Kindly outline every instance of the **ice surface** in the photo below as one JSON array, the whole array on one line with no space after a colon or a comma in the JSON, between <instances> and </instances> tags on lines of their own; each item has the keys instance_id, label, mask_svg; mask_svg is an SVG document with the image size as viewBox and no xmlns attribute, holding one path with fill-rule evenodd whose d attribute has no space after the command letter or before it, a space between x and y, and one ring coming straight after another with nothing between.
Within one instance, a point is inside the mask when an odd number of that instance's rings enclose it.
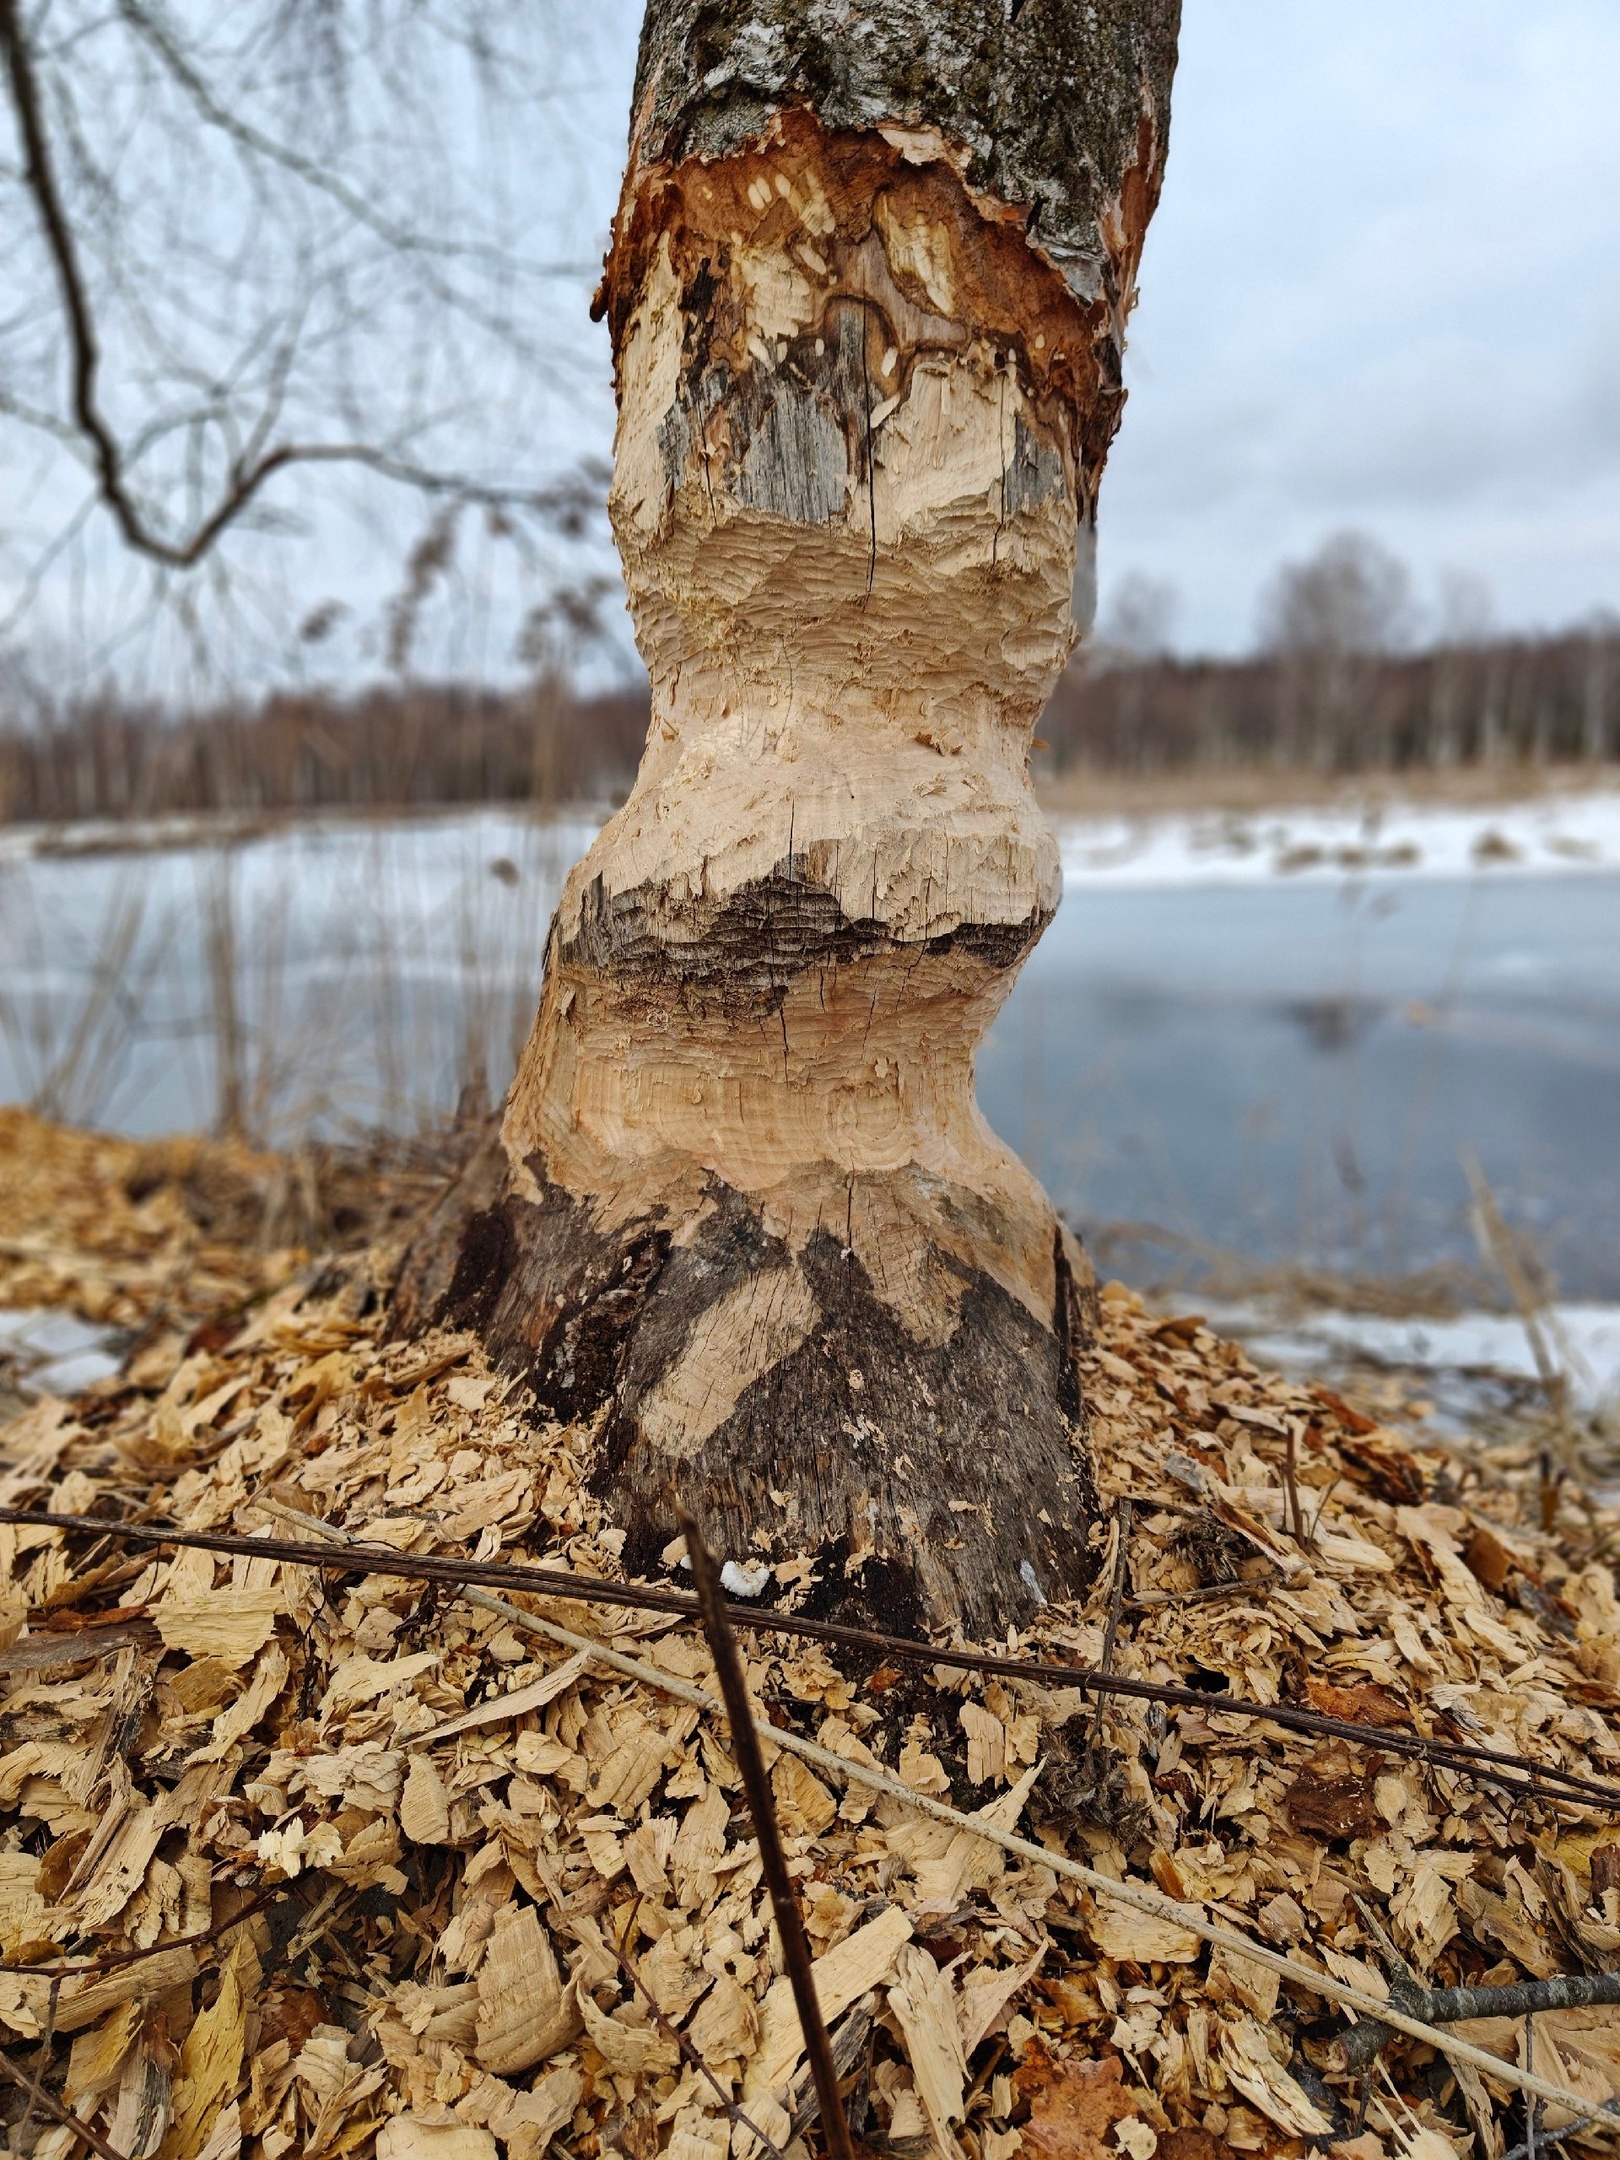
<instances>
[{"instance_id":1,"label":"ice surface","mask_svg":"<svg viewBox=\"0 0 1620 2160\"><path fill-rule=\"evenodd\" d=\"M1255 1308L1209 1304L1205 1315L1212 1327L1240 1336L1252 1357L1299 1373L1337 1357L1360 1355L1386 1365L1442 1374L1493 1374L1533 1381L1538 1372L1526 1328L1515 1313L1467 1312L1447 1317L1392 1318L1327 1309L1297 1319ZM1594 1412L1620 1402L1620 1304L1569 1302L1552 1305L1540 1319L1551 1350L1568 1383L1570 1406L1577 1414Z\"/></svg>"}]
</instances>

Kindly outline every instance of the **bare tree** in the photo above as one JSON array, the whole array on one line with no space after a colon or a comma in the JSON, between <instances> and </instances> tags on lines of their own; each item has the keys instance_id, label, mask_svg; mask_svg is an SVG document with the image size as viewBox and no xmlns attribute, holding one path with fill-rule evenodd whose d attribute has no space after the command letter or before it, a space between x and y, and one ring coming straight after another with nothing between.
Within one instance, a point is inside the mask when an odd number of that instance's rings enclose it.
<instances>
[{"instance_id":1,"label":"bare tree","mask_svg":"<svg viewBox=\"0 0 1620 2160\"><path fill-rule=\"evenodd\" d=\"M365 7L301 0L0 0L0 241L7 269L0 309L0 644L23 627L65 550L85 544L99 568L112 563L102 532L147 569L144 594L120 593L116 570L98 580L99 615L123 624L160 596L197 616L210 597L229 605L229 572L270 560L272 539L305 529L340 485L386 529L376 552L401 563L401 505L424 498L436 576L449 576L465 510L546 589L558 534L578 534L607 476L568 461L579 435L554 424L586 380L554 328L557 296L578 288L587 266L547 252L524 167L558 176L571 75L545 11L505 10L478 0L369 0ZM332 634L343 604L300 610L311 640ZM224 620L228 634L246 636L246 614ZM543 447L564 434L563 462Z\"/></svg>"},{"instance_id":2,"label":"bare tree","mask_svg":"<svg viewBox=\"0 0 1620 2160\"><path fill-rule=\"evenodd\" d=\"M1387 745L1377 740L1382 717L1370 694L1378 658L1401 647L1410 636L1413 614L1410 578L1405 566L1374 539L1351 531L1330 537L1310 559L1283 566L1261 602L1261 644L1284 662L1278 684L1284 709L1277 735L1286 763L1301 763L1308 743L1317 762L1333 767L1386 762Z\"/></svg>"},{"instance_id":3,"label":"bare tree","mask_svg":"<svg viewBox=\"0 0 1620 2160\"><path fill-rule=\"evenodd\" d=\"M1099 628L1098 651L1108 664L1127 664L1163 660L1172 651L1175 620L1180 606L1180 595L1174 582L1137 570L1127 573L1117 586Z\"/></svg>"},{"instance_id":4,"label":"bare tree","mask_svg":"<svg viewBox=\"0 0 1620 2160\"><path fill-rule=\"evenodd\" d=\"M1411 631L1413 610L1410 577L1404 565L1374 538L1348 531L1328 538L1311 558L1281 568L1262 605L1262 642L1269 650L1327 655L1364 655L1390 652L1405 642Z\"/></svg>"},{"instance_id":5,"label":"bare tree","mask_svg":"<svg viewBox=\"0 0 1620 2160\"><path fill-rule=\"evenodd\" d=\"M397 1317L475 1325L557 1415L601 1419L598 1486L627 1532L626 1563L655 1564L684 1499L722 1555L814 1558L823 1601L1001 1626L1088 1578L1094 1505L1076 1366L1090 1271L1034 1180L984 1124L973 1097L974 1051L1059 901L1059 856L1028 785L1032 725L1071 648L1077 530L1088 538L1122 399L1120 357L1142 240L1161 183L1178 12L1175 0L649 0L626 176L601 302L613 331L620 413L612 510L654 708L637 788L570 878L551 935L541 1010L508 1101L501 1141L468 1174L412 1257Z\"/></svg>"}]
</instances>

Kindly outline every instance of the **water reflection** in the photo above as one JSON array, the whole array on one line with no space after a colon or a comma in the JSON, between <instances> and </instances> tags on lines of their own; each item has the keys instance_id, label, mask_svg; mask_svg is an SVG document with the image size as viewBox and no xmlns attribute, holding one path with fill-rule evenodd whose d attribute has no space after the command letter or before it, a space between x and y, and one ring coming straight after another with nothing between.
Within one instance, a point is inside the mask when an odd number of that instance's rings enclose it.
<instances>
[{"instance_id":1,"label":"water reflection","mask_svg":"<svg viewBox=\"0 0 1620 2160\"><path fill-rule=\"evenodd\" d=\"M1404 1273L1476 1259L1460 1152L1476 1151L1514 1220L1533 1232L1569 1295L1608 1297L1620 1292L1620 1001L1620 877L1410 880L1394 890L1272 884L1213 889L1074 890L1028 966L981 1058L981 1099L992 1122L1034 1165L1061 1206L1092 1231L1116 1225L1112 1248L1140 1273L1192 1268L1213 1249L1358 1273Z\"/></svg>"}]
</instances>

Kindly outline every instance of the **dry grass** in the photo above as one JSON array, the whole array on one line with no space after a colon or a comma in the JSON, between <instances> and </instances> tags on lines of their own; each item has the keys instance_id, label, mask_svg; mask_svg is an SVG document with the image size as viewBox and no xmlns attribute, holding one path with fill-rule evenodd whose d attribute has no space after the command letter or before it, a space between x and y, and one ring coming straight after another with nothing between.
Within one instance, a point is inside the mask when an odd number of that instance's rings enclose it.
<instances>
[{"instance_id":1,"label":"dry grass","mask_svg":"<svg viewBox=\"0 0 1620 2160\"><path fill-rule=\"evenodd\" d=\"M1441 769L1408 764L1397 769L1333 773L1306 767L1190 765L1143 772L1097 765L1037 772L1037 795L1051 814L1143 818L1203 812L1257 815L1295 809L1338 808L1359 811L1399 805L1469 808L1504 808L1544 798L1620 787L1620 762L1514 762L1454 764Z\"/></svg>"},{"instance_id":2,"label":"dry grass","mask_svg":"<svg viewBox=\"0 0 1620 2160\"><path fill-rule=\"evenodd\" d=\"M551 900L578 833L539 816L503 820L498 834L346 820L339 834L302 822L251 847L244 838L165 831L160 858L104 854L71 869L49 848L0 864L0 1085L43 1115L83 1124L202 1126L263 1145L436 1129L465 1094L488 1099L502 1093L534 1016Z\"/></svg>"}]
</instances>

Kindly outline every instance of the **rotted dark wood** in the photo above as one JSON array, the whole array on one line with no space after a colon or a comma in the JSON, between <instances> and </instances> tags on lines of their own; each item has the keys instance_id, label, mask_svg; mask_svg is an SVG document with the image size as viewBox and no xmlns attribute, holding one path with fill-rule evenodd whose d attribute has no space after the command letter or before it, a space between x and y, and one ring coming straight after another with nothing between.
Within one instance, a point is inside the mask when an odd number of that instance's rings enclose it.
<instances>
[{"instance_id":1,"label":"rotted dark wood","mask_svg":"<svg viewBox=\"0 0 1620 2160\"><path fill-rule=\"evenodd\" d=\"M393 1322L405 1334L435 1323L478 1331L496 1363L527 1381L538 1417L581 1422L604 1412L592 1485L626 1536L623 1563L632 1574L653 1573L686 1505L722 1559L813 1559L812 1615L872 1620L904 1634L959 1620L972 1637L997 1633L1051 1601L1082 1595L1097 1569L1095 1496L1076 1361L1089 1332L1086 1285L1076 1280L1060 1235L1055 1247L1056 1309L1047 1327L987 1275L963 1283L959 1326L937 1346L911 1337L874 1292L859 1261L820 1231L795 1255L767 1232L750 1201L723 1186L711 1190L705 1220L677 1245L661 1227L645 1223L608 1240L592 1229L585 1207L551 1186L538 1205L505 1189L494 1144L466 1172L414 1246L394 1297ZM649 1444L639 1414L716 1304L753 1275L793 1268L810 1287L819 1316L807 1339L742 1391L731 1414L682 1460ZM773 1497L793 1495L791 1515Z\"/></svg>"}]
</instances>

